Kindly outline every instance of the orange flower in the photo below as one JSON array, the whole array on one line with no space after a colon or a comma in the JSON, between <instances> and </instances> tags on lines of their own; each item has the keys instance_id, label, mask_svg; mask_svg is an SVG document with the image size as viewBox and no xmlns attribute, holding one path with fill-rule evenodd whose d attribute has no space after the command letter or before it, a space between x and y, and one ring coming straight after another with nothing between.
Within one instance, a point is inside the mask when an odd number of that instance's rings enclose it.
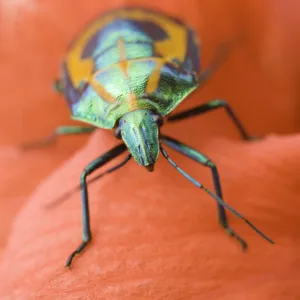
<instances>
[{"instance_id":1,"label":"orange flower","mask_svg":"<svg viewBox=\"0 0 300 300\"><path fill-rule=\"evenodd\" d=\"M297 1L287 3L260 1L219 0L215 1L107 1L19 1L10 5L5 0L1 2L0 84L1 137L0 160L1 167L0 204L0 245L2 249L0 260L0 299L148 299L282 299L300 299L300 264L299 260L300 204L300 150L298 95L297 85L299 41L299 5ZM60 138L56 144L48 148L23 152L15 145L49 134L57 125L70 124L67 107L62 98L51 90L51 83L58 73L59 63L68 44L87 22L99 14L111 8L134 4L161 9L188 22L197 32L202 41L203 53L203 65L207 64L222 41L243 37L228 60L207 85L182 104L177 111L218 97L228 100L251 134L260 135L280 133L287 136L268 136L262 141L251 143L240 142L234 127L223 111L214 112L192 120L165 126L164 132L185 142L208 155L218 165L225 200L254 223L275 241L275 245L268 244L247 227L243 221L229 214L230 225L249 242L249 251L242 254L237 243L225 234L218 224L216 206L211 198L191 185L164 160L160 157L154 173L150 174L133 162L89 187L93 241L82 256L76 258L71 272L63 268L65 260L81 240L81 197L79 192L53 210L44 207L79 183L80 173L86 164L117 143L108 131L98 130L88 139L79 137ZM170 151L170 155L182 167L208 187L213 188L210 171Z\"/></svg>"}]
</instances>

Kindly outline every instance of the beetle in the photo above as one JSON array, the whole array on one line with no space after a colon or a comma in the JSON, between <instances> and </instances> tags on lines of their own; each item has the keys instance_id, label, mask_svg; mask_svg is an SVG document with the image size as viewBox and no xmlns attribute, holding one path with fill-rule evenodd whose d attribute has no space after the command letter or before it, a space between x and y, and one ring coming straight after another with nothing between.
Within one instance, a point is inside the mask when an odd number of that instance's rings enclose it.
<instances>
[{"instance_id":1,"label":"beetle","mask_svg":"<svg viewBox=\"0 0 300 300\"><path fill-rule=\"evenodd\" d=\"M56 90L65 96L73 119L89 124L92 127L70 126L58 127L50 138L44 140L39 144L47 144L60 135L90 133L97 128L113 130L116 138L123 141L94 160L85 167L80 177L80 186L82 194L83 230L82 242L70 255L66 262L67 268L71 266L74 256L82 251L92 239L90 224L87 184L87 176L128 150L129 154L124 160L104 173L110 173L122 167L132 158L141 166L152 172L160 152L175 169L196 186L206 192L217 202L219 222L229 235L234 237L245 250L248 243L229 226L225 208L244 220L248 225L270 243L275 243L223 200L218 170L214 162L203 154L189 146L169 136L162 134L160 130L164 122L175 122L200 115L223 107L236 126L244 140L252 140L229 104L225 100L217 99L190 109L170 115L176 107L211 76L218 65L217 58L203 71L200 65L200 46L195 32L182 22L170 16L151 10L133 7L114 10L101 16L89 25L70 46L63 61L60 78L55 82ZM215 194L190 176L171 159L163 146L168 146L211 170L215 190Z\"/></svg>"}]
</instances>

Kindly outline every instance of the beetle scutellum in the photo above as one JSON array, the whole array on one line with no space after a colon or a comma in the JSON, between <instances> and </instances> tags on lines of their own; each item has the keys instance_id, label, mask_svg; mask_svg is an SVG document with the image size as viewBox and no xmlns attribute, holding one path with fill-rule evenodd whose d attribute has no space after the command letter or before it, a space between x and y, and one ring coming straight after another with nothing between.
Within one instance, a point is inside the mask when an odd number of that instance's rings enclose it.
<instances>
[{"instance_id":1,"label":"beetle scutellum","mask_svg":"<svg viewBox=\"0 0 300 300\"><path fill-rule=\"evenodd\" d=\"M116 137L122 140L122 142L87 165L80 177L80 184L82 192L83 226L83 241L67 260L66 266L70 266L75 255L80 253L91 240L86 177L109 161L128 150L129 154L124 161L104 173L110 173L120 168L133 157L136 162L150 171L154 171L154 166L160 152L181 174L195 185L210 194L218 204L219 221L228 234L236 238L245 250L247 243L229 227L225 210L226 208L242 219L271 244L272 241L241 215L223 201L217 166L204 155L179 141L160 133L160 128L164 121L173 122L205 113L223 107L238 129L243 139L249 141L250 137L228 104L222 100L214 100L191 109L168 116L186 97L209 78L215 68L215 63L201 72L199 54L200 48L195 33L182 22L157 12L138 8L126 8L116 10L102 16L90 24L71 45L64 59L60 78L56 83L57 90L64 94L71 111L72 118L92 125L92 127L66 126L57 128L51 139L58 135L84 133L88 133L97 128L114 129ZM215 188L215 194L206 188L176 165L161 145L164 144L203 165L211 169Z\"/></svg>"}]
</instances>

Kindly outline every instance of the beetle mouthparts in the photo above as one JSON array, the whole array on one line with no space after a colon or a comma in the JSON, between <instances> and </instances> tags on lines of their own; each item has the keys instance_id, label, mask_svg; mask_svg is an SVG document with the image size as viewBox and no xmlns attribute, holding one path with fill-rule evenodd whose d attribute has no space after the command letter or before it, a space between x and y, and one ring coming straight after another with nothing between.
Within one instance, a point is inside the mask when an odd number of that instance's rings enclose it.
<instances>
[{"instance_id":1,"label":"beetle mouthparts","mask_svg":"<svg viewBox=\"0 0 300 300\"><path fill-rule=\"evenodd\" d=\"M154 163L146 166L145 167L149 172L153 172L154 170L154 166L155 164Z\"/></svg>"}]
</instances>

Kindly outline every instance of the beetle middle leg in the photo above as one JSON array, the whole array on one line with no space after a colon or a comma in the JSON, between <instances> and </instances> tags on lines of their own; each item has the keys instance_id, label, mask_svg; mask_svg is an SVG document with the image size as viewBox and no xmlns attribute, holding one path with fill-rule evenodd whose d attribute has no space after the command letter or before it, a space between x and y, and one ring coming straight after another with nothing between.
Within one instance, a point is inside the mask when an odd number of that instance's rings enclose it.
<instances>
[{"instance_id":1,"label":"beetle middle leg","mask_svg":"<svg viewBox=\"0 0 300 300\"><path fill-rule=\"evenodd\" d=\"M71 126L58 126L50 135L39 140L25 143L20 146L25 150L33 148L37 148L47 146L55 142L57 137L60 136L64 135L81 134L88 134L93 132L96 128L94 127Z\"/></svg>"},{"instance_id":2,"label":"beetle middle leg","mask_svg":"<svg viewBox=\"0 0 300 300\"><path fill-rule=\"evenodd\" d=\"M227 114L231 119L238 130L241 136L244 140L252 140L256 138L251 136L247 133L247 132L244 126L235 113L229 104L225 101L220 99L217 99L201 105L200 105L190 109L185 110L181 112L175 114L167 118L168 123L169 122L173 122L178 121L185 119L203 114L207 112L215 110L219 108L224 108Z\"/></svg>"},{"instance_id":3,"label":"beetle middle leg","mask_svg":"<svg viewBox=\"0 0 300 300\"><path fill-rule=\"evenodd\" d=\"M174 139L164 135L161 136L161 141L165 144L171 148L184 155L206 167L210 168L212 174L214 186L216 194L219 198L223 199L221 187L218 170L216 166L209 158L192 148ZM229 225L225 209L222 205L218 204L218 216L220 224L226 231L229 235L235 238L241 245L244 251L247 247L246 241L233 231Z\"/></svg>"},{"instance_id":4,"label":"beetle middle leg","mask_svg":"<svg viewBox=\"0 0 300 300\"><path fill-rule=\"evenodd\" d=\"M108 162L120 155L128 148L123 143L116 146L96 159L86 166L80 177L80 184L82 196L82 224L83 228L82 241L78 247L70 254L66 262L66 267L70 267L73 260L75 256L83 251L90 242L92 237L91 233L90 224L90 219L88 198L87 181L87 176L91 174L98 169Z\"/></svg>"}]
</instances>

